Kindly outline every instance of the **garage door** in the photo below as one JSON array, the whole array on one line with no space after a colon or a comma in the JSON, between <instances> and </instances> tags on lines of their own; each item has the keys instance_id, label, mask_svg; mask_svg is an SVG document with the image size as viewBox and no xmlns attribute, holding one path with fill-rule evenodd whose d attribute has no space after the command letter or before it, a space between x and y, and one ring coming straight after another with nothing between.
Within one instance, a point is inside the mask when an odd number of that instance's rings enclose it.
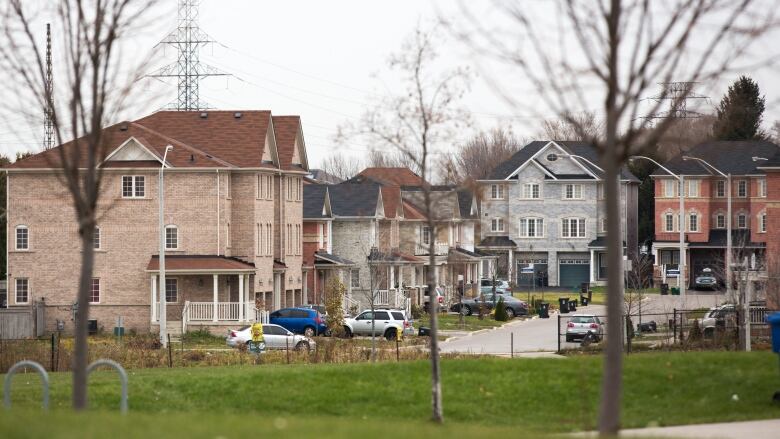
<instances>
[{"instance_id":1,"label":"garage door","mask_svg":"<svg viewBox=\"0 0 780 439\"><path fill-rule=\"evenodd\" d=\"M541 287L547 286L547 264L535 263L533 269L528 268L528 263L518 263L517 268L517 283L519 288L524 289L529 289Z\"/></svg>"},{"instance_id":2,"label":"garage door","mask_svg":"<svg viewBox=\"0 0 780 439\"><path fill-rule=\"evenodd\" d=\"M589 274L590 266L589 261L571 260L561 260L559 267L560 283L558 284L562 287L579 287L584 282L589 282Z\"/></svg>"}]
</instances>

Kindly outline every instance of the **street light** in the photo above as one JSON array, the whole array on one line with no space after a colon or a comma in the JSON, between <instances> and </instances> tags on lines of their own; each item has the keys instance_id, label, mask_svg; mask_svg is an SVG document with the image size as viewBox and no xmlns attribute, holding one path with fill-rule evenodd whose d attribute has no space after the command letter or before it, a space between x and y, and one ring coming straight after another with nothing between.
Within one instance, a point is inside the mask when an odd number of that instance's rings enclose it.
<instances>
[{"instance_id":1,"label":"street light","mask_svg":"<svg viewBox=\"0 0 780 439\"><path fill-rule=\"evenodd\" d=\"M689 156L682 156L683 161L694 160L701 163L727 179L727 238L726 261L726 290L727 296L730 296L732 285L732 271L731 267L732 251L732 190L731 173L727 174L721 171L706 161L700 158Z\"/></svg>"},{"instance_id":2,"label":"street light","mask_svg":"<svg viewBox=\"0 0 780 439\"><path fill-rule=\"evenodd\" d=\"M160 302L159 313L160 341L163 347L167 346L167 336L166 295L165 262L165 243L164 208L164 170L167 166L166 161L168 152L174 149L172 145L167 145L164 154L159 173L158 189L159 193L159 229L160 233L159 250L159 304Z\"/></svg>"},{"instance_id":3,"label":"street light","mask_svg":"<svg viewBox=\"0 0 780 439\"><path fill-rule=\"evenodd\" d=\"M637 155L629 157L629 161L633 161L637 159L641 159L649 161L673 177L678 180L679 212L678 228L679 230L679 239L678 286L680 289L680 294L684 296L686 290L684 281L685 263L685 243L684 190L684 178L682 174L678 175L674 173L658 162L650 157Z\"/></svg>"}]
</instances>

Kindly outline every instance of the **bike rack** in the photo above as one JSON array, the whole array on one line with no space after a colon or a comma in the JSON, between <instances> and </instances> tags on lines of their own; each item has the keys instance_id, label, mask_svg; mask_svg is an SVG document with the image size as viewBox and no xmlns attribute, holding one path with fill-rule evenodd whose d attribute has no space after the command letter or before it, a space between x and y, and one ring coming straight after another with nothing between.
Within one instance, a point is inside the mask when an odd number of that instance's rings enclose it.
<instances>
[{"instance_id":1,"label":"bike rack","mask_svg":"<svg viewBox=\"0 0 780 439\"><path fill-rule=\"evenodd\" d=\"M36 362L28 360L24 360L16 363L8 370L4 382L4 405L6 409L10 409L11 403L11 388L12 378L15 373L22 368L29 367L35 370L41 377L43 392L43 399L42 406L44 410L47 410L49 405L49 380L48 375L43 366Z\"/></svg>"},{"instance_id":2,"label":"bike rack","mask_svg":"<svg viewBox=\"0 0 780 439\"><path fill-rule=\"evenodd\" d=\"M125 369L118 363L109 359L98 359L89 365L87 369L87 376L99 366L108 366L114 368L118 373L120 378L121 386L120 411L122 414L126 414L128 410L127 393L128 395L127 384L128 378Z\"/></svg>"}]
</instances>

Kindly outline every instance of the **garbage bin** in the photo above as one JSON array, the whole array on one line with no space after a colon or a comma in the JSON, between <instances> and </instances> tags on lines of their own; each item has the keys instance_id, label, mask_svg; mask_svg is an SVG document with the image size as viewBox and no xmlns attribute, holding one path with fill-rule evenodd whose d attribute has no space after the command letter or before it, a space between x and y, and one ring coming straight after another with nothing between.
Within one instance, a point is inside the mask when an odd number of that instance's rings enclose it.
<instances>
[{"instance_id":1,"label":"garbage bin","mask_svg":"<svg viewBox=\"0 0 780 439\"><path fill-rule=\"evenodd\" d=\"M567 298L559 298L559 305L560 313L568 313L569 311L569 299Z\"/></svg>"},{"instance_id":2,"label":"garbage bin","mask_svg":"<svg viewBox=\"0 0 780 439\"><path fill-rule=\"evenodd\" d=\"M780 354L780 312L779 312L768 315L766 319L769 324L771 329L772 343L772 348L773 352Z\"/></svg>"},{"instance_id":3,"label":"garbage bin","mask_svg":"<svg viewBox=\"0 0 780 439\"><path fill-rule=\"evenodd\" d=\"M591 303L592 301L592 295L593 293L590 289L587 294L588 303Z\"/></svg>"},{"instance_id":4,"label":"garbage bin","mask_svg":"<svg viewBox=\"0 0 780 439\"><path fill-rule=\"evenodd\" d=\"M578 303L577 299L572 299L574 300L569 301L568 306L570 312L575 312L577 307Z\"/></svg>"},{"instance_id":5,"label":"garbage bin","mask_svg":"<svg viewBox=\"0 0 780 439\"><path fill-rule=\"evenodd\" d=\"M660 285L660 294L663 295L669 295L669 284L667 283L663 283L661 284Z\"/></svg>"},{"instance_id":6,"label":"garbage bin","mask_svg":"<svg viewBox=\"0 0 780 439\"><path fill-rule=\"evenodd\" d=\"M418 336L430 336L430 328L421 326L418 331Z\"/></svg>"},{"instance_id":7,"label":"garbage bin","mask_svg":"<svg viewBox=\"0 0 780 439\"><path fill-rule=\"evenodd\" d=\"M679 296L680 294L680 289L677 287L672 287L671 290L671 295L675 296Z\"/></svg>"},{"instance_id":8,"label":"garbage bin","mask_svg":"<svg viewBox=\"0 0 780 439\"><path fill-rule=\"evenodd\" d=\"M549 303L545 302L540 302L539 304L538 313L540 318L549 318Z\"/></svg>"},{"instance_id":9,"label":"garbage bin","mask_svg":"<svg viewBox=\"0 0 780 439\"><path fill-rule=\"evenodd\" d=\"M589 290L589 283L587 282L582 282L580 288L580 293L581 295L585 295Z\"/></svg>"},{"instance_id":10,"label":"garbage bin","mask_svg":"<svg viewBox=\"0 0 780 439\"><path fill-rule=\"evenodd\" d=\"M589 302L587 297L581 297L580 301L581 305L581 306L585 307L588 306Z\"/></svg>"}]
</instances>

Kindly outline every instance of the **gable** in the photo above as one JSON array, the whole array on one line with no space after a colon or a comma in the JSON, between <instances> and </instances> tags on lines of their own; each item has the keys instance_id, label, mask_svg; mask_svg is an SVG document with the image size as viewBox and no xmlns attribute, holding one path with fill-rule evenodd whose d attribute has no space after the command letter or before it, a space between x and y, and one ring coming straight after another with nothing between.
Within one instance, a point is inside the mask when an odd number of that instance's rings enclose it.
<instances>
[{"instance_id":1,"label":"gable","mask_svg":"<svg viewBox=\"0 0 780 439\"><path fill-rule=\"evenodd\" d=\"M141 142L134 137L130 137L110 154L106 157L105 161L152 161L161 162L161 159L157 155L152 153L149 148L145 147Z\"/></svg>"},{"instance_id":2,"label":"gable","mask_svg":"<svg viewBox=\"0 0 780 439\"><path fill-rule=\"evenodd\" d=\"M296 137L293 150L293 154L291 160L291 164L297 165L301 165L300 153L301 143L299 140L300 136L295 135L297 136Z\"/></svg>"}]
</instances>

